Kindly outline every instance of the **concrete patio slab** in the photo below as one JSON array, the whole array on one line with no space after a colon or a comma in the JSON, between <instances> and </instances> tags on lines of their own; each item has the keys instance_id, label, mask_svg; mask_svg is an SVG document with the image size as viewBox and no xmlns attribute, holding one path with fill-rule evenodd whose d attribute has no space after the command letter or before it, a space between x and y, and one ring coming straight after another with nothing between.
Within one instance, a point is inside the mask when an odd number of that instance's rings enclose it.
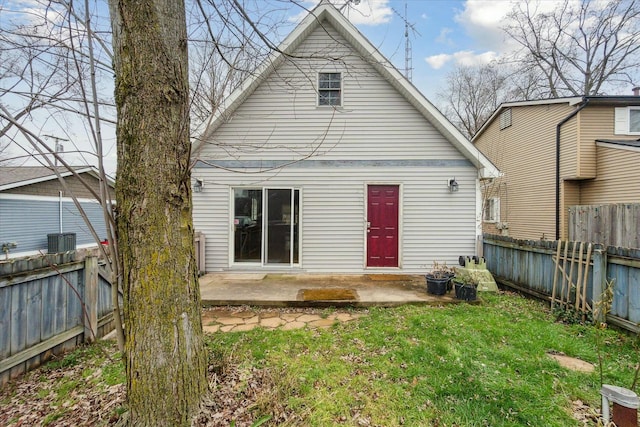
<instances>
[{"instance_id":1,"label":"concrete patio slab","mask_svg":"<svg viewBox=\"0 0 640 427\"><path fill-rule=\"evenodd\" d=\"M200 277L200 289L203 306L236 306L241 305L283 307L351 307L394 306L406 304L417 304L436 305L459 302L452 291L440 297L427 294L424 276L418 275L395 274L338 275L238 273L211 273ZM356 298L347 300L304 300L301 290L328 288L346 289L352 290Z\"/></svg>"}]
</instances>

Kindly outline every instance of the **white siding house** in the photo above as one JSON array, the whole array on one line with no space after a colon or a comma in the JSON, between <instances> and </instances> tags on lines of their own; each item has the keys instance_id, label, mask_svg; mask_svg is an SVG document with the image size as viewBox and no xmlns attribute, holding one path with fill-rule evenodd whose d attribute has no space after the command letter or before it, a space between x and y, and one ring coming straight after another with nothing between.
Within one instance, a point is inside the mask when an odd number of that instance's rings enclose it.
<instances>
[{"instance_id":1,"label":"white siding house","mask_svg":"<svg viewBox=\"0 0 640 427\"><path fill-rule=\"evenodd\" d=\"M206 236L206 271L294 271L340 273L425 272L434 261L456 263L458 256L475 254L481 218L480 179L496 177L499 171L443 117L439 111L379 53L334 6L323 1L298 26L257 72L226 100L226 104L212 119L194 147L194 227ZM448 184L455 179L457 192Z\"/></svg>"}]
</instances>

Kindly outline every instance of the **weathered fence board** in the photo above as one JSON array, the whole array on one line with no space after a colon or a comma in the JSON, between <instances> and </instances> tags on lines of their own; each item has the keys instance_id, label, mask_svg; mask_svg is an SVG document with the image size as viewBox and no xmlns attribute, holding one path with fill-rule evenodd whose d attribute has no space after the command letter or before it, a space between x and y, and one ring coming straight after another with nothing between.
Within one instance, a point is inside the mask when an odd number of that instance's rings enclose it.
<instances>
[{"instance_id":1,"label":"weathered fence board","mask_svg":"<svg viewBox=\"0 0 640 427\"><path fill-rule=\"evenodd\" d=\"M39 342L40 342L41 330L41 324L42 302L41 293L42 285L41 281L35 281L27 284L27 298L26 321L26 346L30 347Z\"/></svg>"},{"instance_id":2,"label":"weathered fence board","mask_svg":"<svg viewBox=\"0 0 640 427\"><path fill-rule=\"evenodd\" d=\"M26 312L27 300L26 301L27 288L25 285L20 287L14 288L11 297L12 304L11 311L11 328L11 339L10 354L14 354L23 350L26 348Z\"/></svg>"},{"instance_id":3,"label":"weathered fence board","mask_svg":"<svg viewBox=\"0 0 640 427\"><path fill-rule=\"evenodd\" d=\"M484 235L483 251L488 268L499 282L549 300L553 291L553 275L555 267L552 259L556 254L557 242L516 240L503 236ZM605 251L601 245L596 245L593 254L593 259L587 271L585 301L593 310L595 302L599 301L607 282L613 282L614 292L609 321L635 332L639 331L640 313L640 249L609 247ZM570 276L577 281L578 271L575 267ZM570 255L576 243L570 243L567 249Z\"/></svg>"},{"instance_id":4,"label":"weathered fence board","mask_svg":"<svg viewBox=\"0 0 640 427\"><path fill-rule=\"evenodd\" d=\"M101 276L99 276L98 293L98 310L97 308L98 317L100 318L111 313L113 309L112 299L111 292L111 284Z\"/></svg>"},{"instance_id":5,"label":"weathered fence board","mask_svg":"<svg viewBox=\"0 0 640 427\"><path fill-rule=\"evenodd\" d=\"M82 278L83 274L78 274L70 277L65 277L67 284L71 288L67 295L67 300L66 305L67 309L66 318L66 323L65 330L82 324L82 305L83 297Z\"/></svg>"},{"instance_id":6,"label":"weathered fence board","mask_svg":"<svg viewBox=\"0 0 640 427\"><path fill-rule=\"evenodd\" d=\"M14 259L0 263L0 385L47 360L53 355L73 348L79 343L93 339L107 333L112 329L113 317L111 302L111 284L99 275L96 259L90 257L85 261L73 261L74 253L67 253L24 259Z\"/></svg>"},{"instance_id":7,"label":"weathered fence board","mask_svg":"<svg viewBox=\"0 0 640 427\"><path fill-rule=\"evenodd\" d=\"M640 324L640 274L633 274L629 273L629 299L628 297L629 304L629 313L628 320L636 324Z\"/></svg>"},{"instance_id":8,"label":"weathered fence board","mask_svg":"<svg viewBox=\"0 0 640 427\"><path fill-rule=\"evenodd\" d=\"M640 204L608 204L604 205L577 205L569 208L569 240L599 243L605 246L610 246L632 248L640 248Z\"/></svg>"},{"instance_id":9,"label":"weathered fence board","mask_svg":"<svg viewBox=\"0 0 640 427\"><path fill-rule=\"evenodd\" d=\"M10 352L11 339L10 334L11 329L10 326L11 304L11 293L10 288L0 288L0 360L9 356Z\"/></svg>"},{"instance_id":10,"label":"weathered fence board","mask_svg":"<svg viewBox=\"0 0 640 427\"><path fill-rule=\"evenodd\" d=\"M70 291L60 276L57 276L50 281L53 285L55 290L55 304L53 308L53 334L59 334L66 330L66 314L67 310L66 306L67 300L67 296Z\"/></svg>"}]
</instances>

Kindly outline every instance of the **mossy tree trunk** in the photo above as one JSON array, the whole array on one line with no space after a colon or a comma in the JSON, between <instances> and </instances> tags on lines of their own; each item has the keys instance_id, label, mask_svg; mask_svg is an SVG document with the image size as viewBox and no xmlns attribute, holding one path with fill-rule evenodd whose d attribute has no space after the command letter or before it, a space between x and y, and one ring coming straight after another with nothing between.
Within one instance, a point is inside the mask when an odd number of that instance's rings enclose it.
<instances>
[{"instance_id":1,"label":"mossy tree trunk","mask_svg":"<svg viewBox=\"0 0 640 427\"><path fill-rule=\"evenodd\" d=\"M206 375L206 356L204 351L199 292L194 253L189 163L190 151L188 110L189 106L187 40L184 2L173 0L109 0L112 24L116 83L115 95L118 114L117 129L118 164L116 186L118 240L124 277L125 353L130 424L138 426L184 426L189 424L207 388Z\"/></svg>"}]
</instances>

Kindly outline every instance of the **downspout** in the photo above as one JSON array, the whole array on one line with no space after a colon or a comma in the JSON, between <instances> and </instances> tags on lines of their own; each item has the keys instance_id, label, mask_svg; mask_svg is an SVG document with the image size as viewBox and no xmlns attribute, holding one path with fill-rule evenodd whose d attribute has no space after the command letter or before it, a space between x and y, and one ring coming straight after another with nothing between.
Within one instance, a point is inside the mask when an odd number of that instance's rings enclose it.
<instances>
[{"instance_id":1,"label":"downspout","mask_svg":"<svg viewBox=\"0 0 640 427\"><path fill-rule=\"evenodd\" d=\"M560 147L561 127L567 122L578 114L582 109L586 107L589 101L589 98L583 96L583 101L581 105L557 124L556 131L556 156L555 191L555 239L560 240Z\"/></svg>"}]
</instances>

